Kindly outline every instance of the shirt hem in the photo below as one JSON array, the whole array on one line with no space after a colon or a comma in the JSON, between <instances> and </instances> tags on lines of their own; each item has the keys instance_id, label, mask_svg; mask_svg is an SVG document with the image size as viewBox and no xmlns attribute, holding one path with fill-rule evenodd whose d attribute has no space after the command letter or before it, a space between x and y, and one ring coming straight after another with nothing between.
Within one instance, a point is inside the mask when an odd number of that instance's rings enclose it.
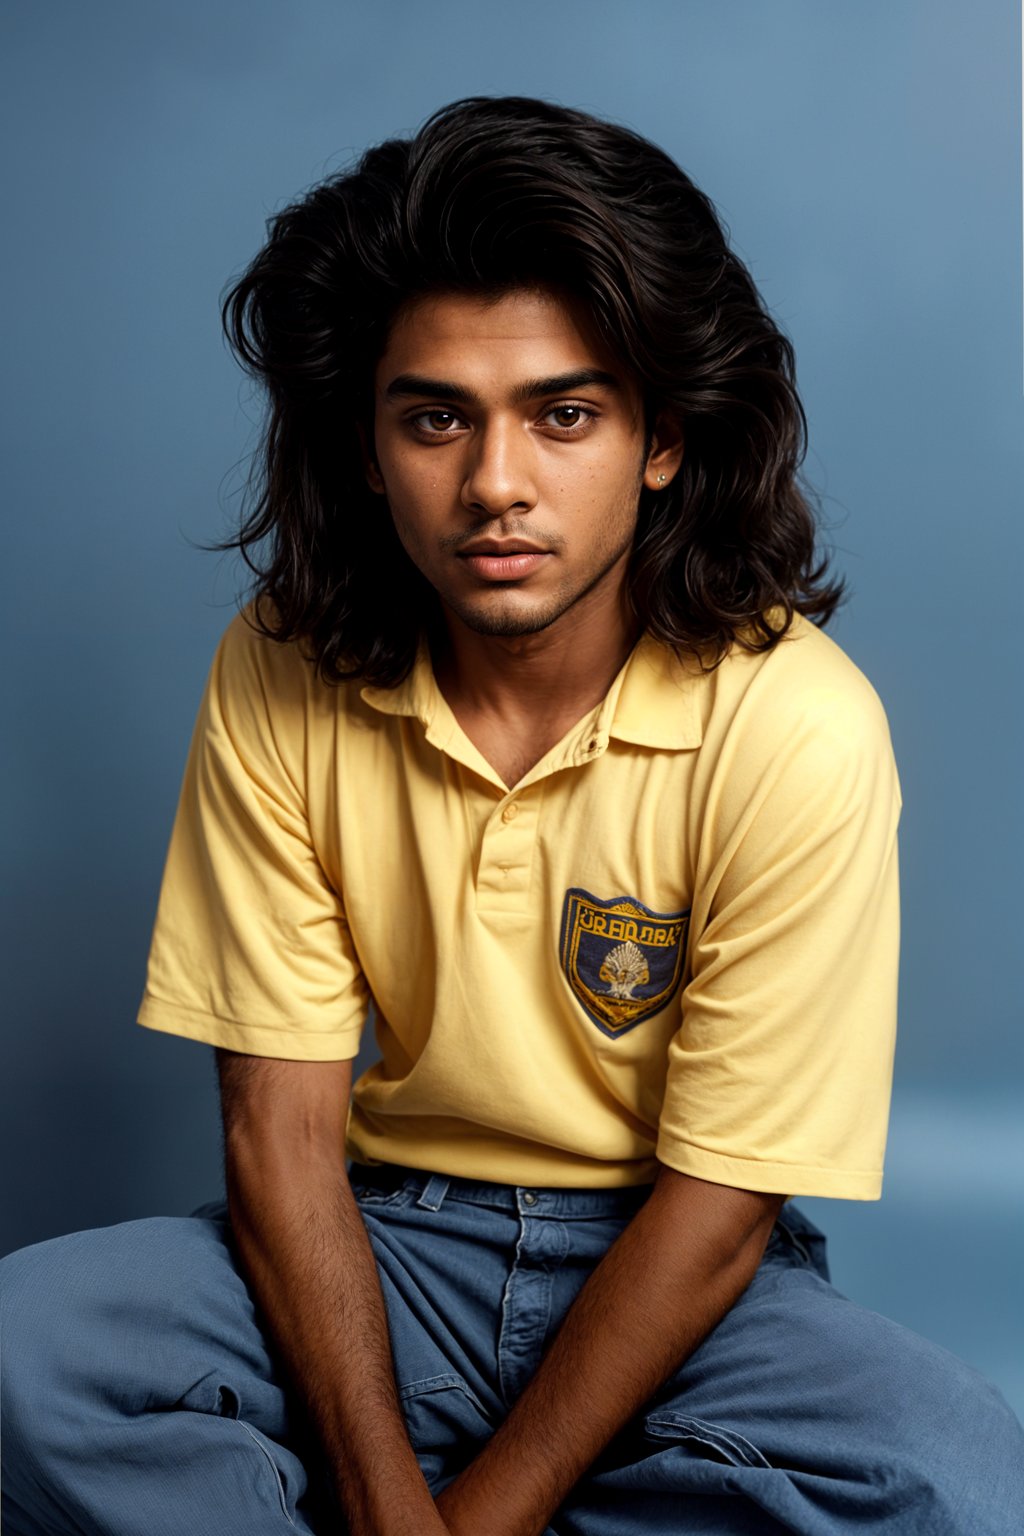
<instances>
[{"instance_id":1,"label":"shirt hem","mask_svg":"<svg viewBox=\"0 0 1024 1536\"><path fill-rule=\"evenodd\" d=\"M657 1146L657 1159L666 1166L709 1182L761 1192L800 1196L874 1201L880 1199L882 1188L882 1172L826 1168L730 1157L710 1152L681 1141L660 1137Z\"/></svg>"},{"instance_id":2,"label":"shirt hem","mask_svg":"<svg viewBox=\"0 0 1024 1536\"><path fill-rule=\"evenodd\" d=\"M363 1029L329 1033L246 1024L158 999L146 993L137 1016L137 1024L155 1031L173 1034L239 1053L284 1060L315 1061L351 1060L357 1056Z\"/></svg>"}]
</instances>

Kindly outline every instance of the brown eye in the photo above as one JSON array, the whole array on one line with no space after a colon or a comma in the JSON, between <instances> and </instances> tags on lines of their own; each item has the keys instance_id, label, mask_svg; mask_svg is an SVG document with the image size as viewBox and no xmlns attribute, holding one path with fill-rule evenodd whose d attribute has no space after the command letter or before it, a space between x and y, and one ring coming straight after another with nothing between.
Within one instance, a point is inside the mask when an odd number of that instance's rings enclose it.
<instances>
[{"instance_id":1,"label":"brown eye","mask_svg":"<svg viewBox=\"0 0 1024 1536\"><path fill-rule=\"evenodd\" d=\"M585 406L568 403L549 408L544 420L564 433L574 435L587 429L592 423L595 413Z\"/></svg>"},{"instance_id":2,"label":"brown eye","mask_svg":"<svg viewBox=\"0 0 1024 1536\"><path fill-rule=\"evenodd\" d=\"M411 418L411 422L415 429L425 436L454 435L453 429L460 425L460 419L454 411L440 408L421 412Z\"/></svg>"}]
</instances>

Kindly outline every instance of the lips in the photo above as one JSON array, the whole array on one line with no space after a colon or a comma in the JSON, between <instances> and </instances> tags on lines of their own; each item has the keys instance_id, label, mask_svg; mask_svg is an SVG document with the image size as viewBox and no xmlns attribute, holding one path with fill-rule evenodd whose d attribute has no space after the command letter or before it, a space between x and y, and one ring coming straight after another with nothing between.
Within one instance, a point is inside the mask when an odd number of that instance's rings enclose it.
<instances>
[{"instance_id":1,"label":"lips","mask_svg":"<svg viewBox=\"0 0 1024 1536\"><path fill-rule=\"evenodd\" d=\"M484 539L466 545L459 552L460 556L467 557L475 555L484 555L502 558L521 553L547 553L541 546L537 546L528 541L516 540L503 541L492 539Z\"/></svg>"},{"instance_id":2,"label":"lips","mask_svg":"<svg viewBox=\"0 0 1024 1536\"><path fill-rule=\"evenodd\" d=\"M504 543L497 541L481 541L462 549L459 556L476 575L486 581L513 581L525 578L538 568L550 557L548 552L536 546L519 541Z\"/></svg>"}]
</instances>

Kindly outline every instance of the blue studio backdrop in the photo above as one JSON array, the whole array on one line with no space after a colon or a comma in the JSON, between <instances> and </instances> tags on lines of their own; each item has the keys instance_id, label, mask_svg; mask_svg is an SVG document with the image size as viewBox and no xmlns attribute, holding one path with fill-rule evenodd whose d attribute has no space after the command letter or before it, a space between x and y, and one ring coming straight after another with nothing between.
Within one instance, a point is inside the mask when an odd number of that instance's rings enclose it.
<instances>
[{"instance_id":1,"label":"blue studio backdrop","mask_svg":"<svg viewBox=\"0 0 1024 1536\"><path fill-rule=\"evenodd\" d=\"M259 247L268 215L375 139L410 131L436 106L465 94L538 94L622 120L662 144L715 199L771 308L794 342L810 428L809 469L854 596L833 632L876 685L889 711L904 786L902 1027L885 1197L879 1205L807 1202L831 1236L835 1278L850 1294L945 1343L987 1371L1024 1414L1024 1142L1020 927L1022 721L1018 656L1024 405L1022 398L1020 16L1016 0L860 0L591 0L585 5L513 4L235 0L138 3L7 0L1 22L5 132L4 549L4 1068L0 1089L4 1249L70 1229L156 1212L183 1212L216 1193L221 1178L213 1068L207 1049L133 1027L162 862L196 706L212 652L244 582L236 563L196 548L224 533L234 515L260 413L219 339L218 294Z\"/></svg>"}]
</instances>

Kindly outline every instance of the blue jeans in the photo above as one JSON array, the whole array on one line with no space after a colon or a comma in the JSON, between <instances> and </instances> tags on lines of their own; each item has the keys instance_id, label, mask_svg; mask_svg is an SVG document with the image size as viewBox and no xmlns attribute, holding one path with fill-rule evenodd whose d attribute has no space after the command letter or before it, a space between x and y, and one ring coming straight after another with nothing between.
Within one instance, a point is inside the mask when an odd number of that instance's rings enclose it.
<instances>
[{"instance_id":1,"label":"blue jeans","mask_svg":"<svg viewBox=\"0 0 1024 1536\"><path fill-rule=\"evenodd\" d=\"M632 1536L674 1533L936 1536L1019 1536L1024 1530L1024 1433L1003 1400L973 1369L903 1328L854 1305L828 1284L821 1233L787 1205L753 1283L709 1337L611 1443L550 1522L550 1536ZM211 1205L192 1217L145 1220L47 1242L12 1255L0 1265L5 1305L3 1487L6 1536L109 1533L113 1536L265 1536L342 1530L315 1442L269 1343L234 1259L223 1207ZM646 1197L647 1190L590 1191L518 1188L391 1169L354 1169L351 1176L375 1252L389 1319L397 1379L413 1444L429 1484L438 1491L475 1455L516 1399L590 1272Z\"/></svg>"}]
</instances>

